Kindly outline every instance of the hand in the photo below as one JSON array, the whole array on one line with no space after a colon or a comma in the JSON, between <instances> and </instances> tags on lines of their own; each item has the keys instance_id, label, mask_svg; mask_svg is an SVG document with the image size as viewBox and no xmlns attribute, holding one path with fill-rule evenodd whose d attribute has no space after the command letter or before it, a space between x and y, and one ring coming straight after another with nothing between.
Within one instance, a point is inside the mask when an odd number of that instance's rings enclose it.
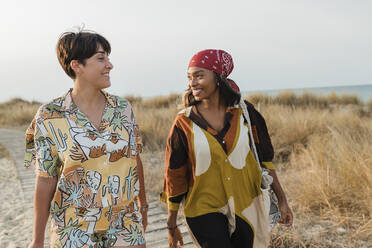
<instances>
[{"instance_id":1,"label":"hand","mask_svg":"<svg viewBox=\"0 0 372 248\"><path fill-rule=\"evenodd\" d=\"M142 223L144 231L145 233L148 223L148 217L147 215L148 209L147 209L143 211L141 211L142 219Z\"/></svg>"},{"instance_id":2,"label":"hand","mask_svg":"<svg viewBox=\"0 0 372 248\"><path fill-rule=\"evenodd\" d=\"M141 204L140 202L140 205L139 210L142 216L142 223L144 231L146 231L147 226L148 222L147 211L148 213L149 206L145 200L141 202L143 203Z\"/></svg>"},{"instance_id":3,"label":"hand","mask_svg":"<svg viewBox=\"0 0 372 248\"><path fill-rule=\"evenodd\" d=\"M285 225L286 227L290 227L293 223L293 214L289 206L288 205L287 201L282 201L284 202L279 202L279 209L281 214L281 218L279 221L279 223Z\"/></svg>"},{"instance_id":4,"label":"hand","mask_svg":"<svg viewBox=\"0 0 372 248\"><path fill-rule=\"evenodd\" d=\"M182 248L184 244L183 241L182 235L178 227L173 228L168 230L168 239L169 247L172 248ZM179 242L179 246L178 244Z\"/></svg>"},{"instance_id":5,"label":"hand","mask_svg":"<svg viewBox=\"0 0 372 248\"><path fill-rule=\"evenodd\" d=\"M29 248L44 248L44 246L43 242L40 242L32 241L28 247Z\"/></svg>"}]
</instances>

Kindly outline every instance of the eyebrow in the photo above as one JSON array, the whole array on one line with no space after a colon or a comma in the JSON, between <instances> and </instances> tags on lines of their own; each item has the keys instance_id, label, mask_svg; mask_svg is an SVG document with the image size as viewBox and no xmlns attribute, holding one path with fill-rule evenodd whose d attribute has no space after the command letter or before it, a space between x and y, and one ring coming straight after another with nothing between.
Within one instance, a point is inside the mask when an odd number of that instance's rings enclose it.
<instances>
[{"instance_id":1,"label":"eyebrow","mask_svg":"<svg viewBox=\"0 0 372 248\"><path fill-rule=\"evenodd\" d=\"M204 72L204 70L200 70L190 73L188 73L188 75L192 74L196 74L202 72Z\"/></svg>"}]
</instances>

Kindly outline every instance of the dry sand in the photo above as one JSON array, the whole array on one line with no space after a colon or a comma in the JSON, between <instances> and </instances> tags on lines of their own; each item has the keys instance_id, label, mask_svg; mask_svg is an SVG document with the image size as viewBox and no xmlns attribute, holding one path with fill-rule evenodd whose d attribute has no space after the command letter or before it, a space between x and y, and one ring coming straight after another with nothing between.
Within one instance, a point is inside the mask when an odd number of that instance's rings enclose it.
<instances>
[{"instance_id":1,"label":"dry sand","mask_svg":"<svg viewBox=\"0 0 372 248\"><path fill-rule=\"evenodd\" d=\"M22 248L26 247L30 241L32 236L32 203L26 203L23 199L21 187L17 178L16 170L14 164L6 158L0 158L0 248L13 248L17 247Z\"/></svg>"}]
</instances>

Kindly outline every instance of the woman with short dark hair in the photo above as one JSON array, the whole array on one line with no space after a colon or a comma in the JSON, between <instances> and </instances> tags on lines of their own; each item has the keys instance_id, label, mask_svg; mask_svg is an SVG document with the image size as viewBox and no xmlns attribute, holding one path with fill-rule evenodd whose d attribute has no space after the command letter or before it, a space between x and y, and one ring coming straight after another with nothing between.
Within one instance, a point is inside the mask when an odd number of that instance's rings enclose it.
<instances>
[{"instance_id":1,"label":"woman with short dark hair","mask_svg":"<svg viewBox=\"0 0 372 248\"><path fill-rule=\"evenodd\" d=\"M66 74L74 80L74 86L63 96L41 106L26 133L26 148L25 165L29 168L35 168L37 172L34 201L34 224L33 239L29 248L44 247L44 231L50 213L51 217L50 247L86 248L93 247L129 247L146 248L144 234L147 223L147 205L144 185L143 168L139 154L143 150L139 130L130 103L125 99L108 93L102 90L110 86L110 71L114 68L109 59L111 48L109 42L102 36L93 32L81 31L63 33L57 44L57 57Z\"/></svg>"},{"instance_id":2,"label":"woman with short dark hair","mask_svg":"<svg viewBox=\"0 0 372 248\"><path fill-rule=\"evenodd\" d=\"M227 78L234 68L232 58L226 51L210 49L199 52L193 56L188 66L188 89L184 96L184 103L185 109L178 114L169 134L166 149L166 161L164 189L160 198L168 204L168 238L170 247L174 248L183 243L181 234L176 222L180 202L184 202L183 208L187 223L196 244L202 247L217 247L222 248L229 247L267 247L269 240L269 228L268 217L265 213L261 188L262 173L250 146L248 122L239 106L240 98L239 87L232 80ZM280 211L282 216L281 222L289 226L293 222L293 217L285 196L275 172L272 162L274 154L264 118L254 108L250 103L245 102L249 112L254 140L262 166L269 170L273 180L272 187L278 198Z\"/></svg>"}]
</instances>

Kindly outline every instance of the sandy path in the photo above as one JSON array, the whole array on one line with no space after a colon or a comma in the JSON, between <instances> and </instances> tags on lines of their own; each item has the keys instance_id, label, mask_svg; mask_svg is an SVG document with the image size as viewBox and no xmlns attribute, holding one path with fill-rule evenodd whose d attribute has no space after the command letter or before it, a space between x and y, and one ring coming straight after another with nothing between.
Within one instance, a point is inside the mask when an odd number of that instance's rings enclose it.
<instances>
[{"instance_id":1,"label":"sandy path","mask_svg":"<svg viewBox=\"0 0 372 248\"><path fill-rule=\"evenodd\" d=\"M29 202L24 201L21 193L22 191L16 172L14 165L8 159L2 158L0 161L0 230L0 247L9 248L17 247L21 248L27 247L27 245L31 239L32 229L32 202L28 201Z\"/></svg>"}]
</instances>

